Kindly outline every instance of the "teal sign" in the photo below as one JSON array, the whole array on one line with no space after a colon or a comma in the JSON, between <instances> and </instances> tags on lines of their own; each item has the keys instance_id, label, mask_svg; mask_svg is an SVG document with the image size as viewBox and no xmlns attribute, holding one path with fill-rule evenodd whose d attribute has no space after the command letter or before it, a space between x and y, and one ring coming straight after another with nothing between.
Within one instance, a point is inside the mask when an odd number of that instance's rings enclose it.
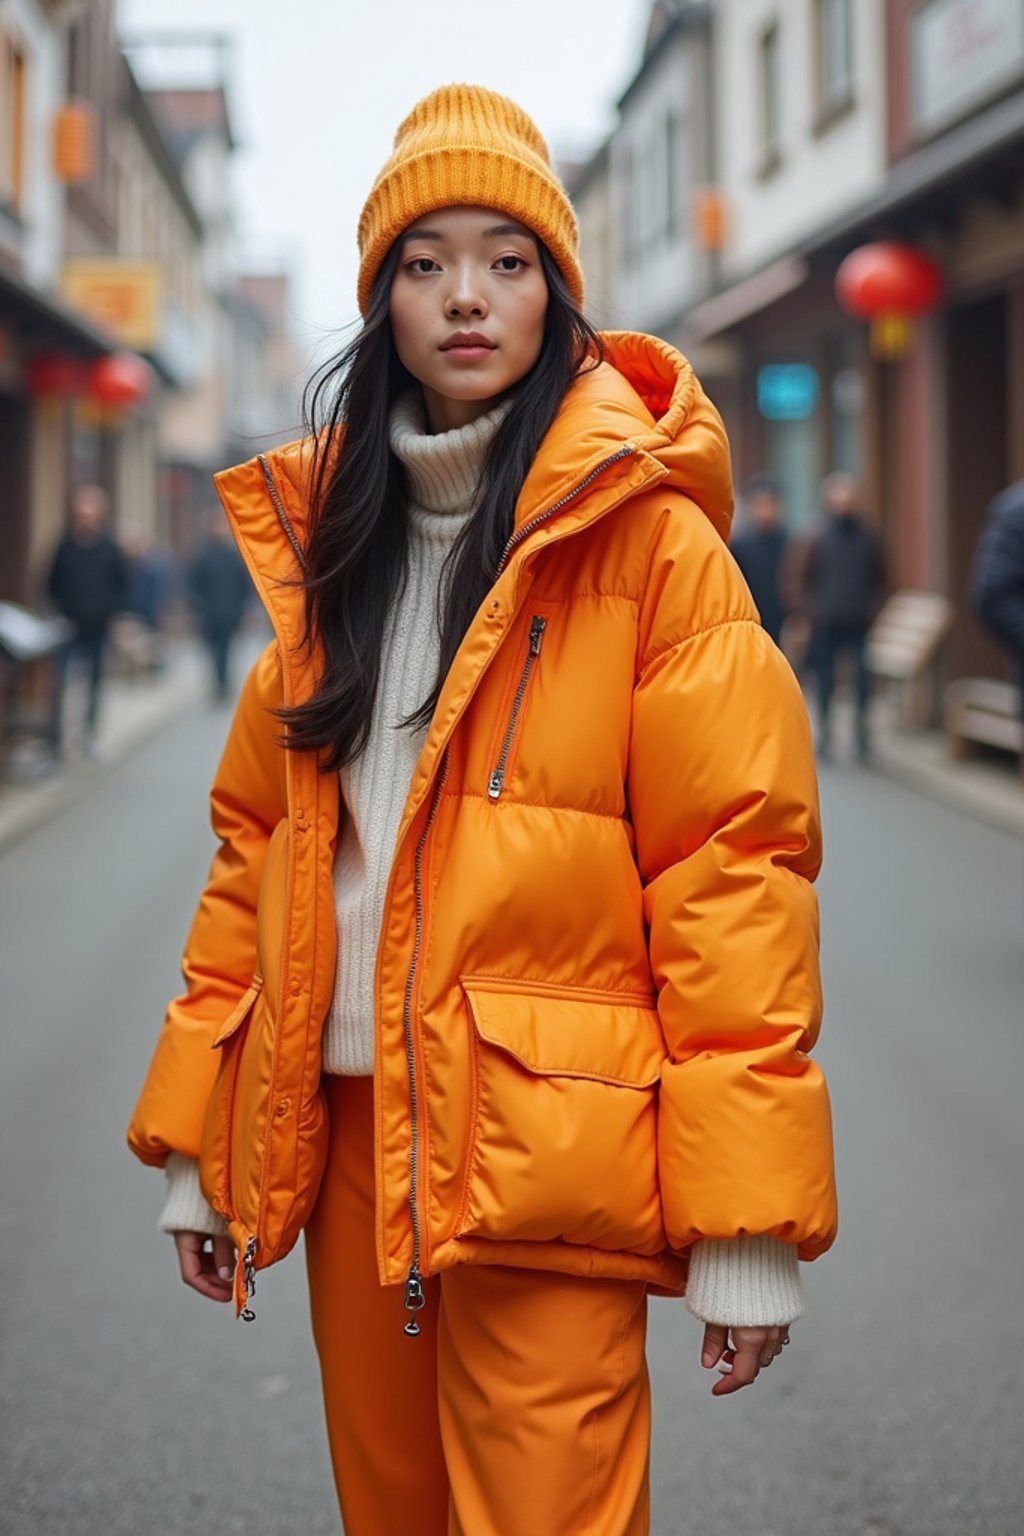
<instances>
[{"instance_id":1,"label":"teal sign","mask_svg":"<svg viewBox=\"0 0 1024 1536\"><path fill-rule=\"evenodd\" d=\"M760 369L757 376L757 397L759 413L766 419L773 421L802 421L812 416L819 398L820 386L817 371L808 364L769 364Z\"/></svg>"}]
</instances>

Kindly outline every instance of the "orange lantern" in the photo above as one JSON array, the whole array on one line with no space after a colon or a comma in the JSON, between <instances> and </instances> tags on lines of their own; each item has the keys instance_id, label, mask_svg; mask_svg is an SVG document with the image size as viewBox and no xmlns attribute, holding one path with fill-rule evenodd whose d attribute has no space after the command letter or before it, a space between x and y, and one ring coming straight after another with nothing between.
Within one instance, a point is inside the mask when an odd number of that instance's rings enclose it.
<instances>
[{"instance_id":1,"label":"orange lantern","mask_svg":"<svg viewBox=\"0 0 1024 1536\"><path fill-rule=\"evenodd\" d=\"M25 381L30 394L35 397L52 400L64 398L78 394L81 390L83 382L83 367L77 359L61 353L40 353L29 359L25 366Z\"/></svg>"},{"instance_id":2,"label":"orange lantern","mask_svg":"<svg viewBox=\"0 0 1024 1536\"><path fill-rule=\"evenodd\" d=\"M705 251L720 251L726 243L726 212L725 201L717 186L703 186L695 189L692 201L694 240L698 248Z\"/></svg>"},{"instance_id":3,"label":"orange lantern","mask_svg":"<svg viewBox=\"0 0 1024 1536\"><path fill-rule=\"evenodd\" d=\"M152 370L142 358L131 352L120 352L98 358L90 367L87 379L87 387L90 398L99 405L115 411L128 409L141 403L148 395L152 386Z\"/></svg>"},{"instance_id":4,"label":"orange lantern","mask_svg":"<svg viewBox=\"0 0 1024 1536\"><path fill-rule=\"evenodd\" d=\"M75 185L89 181L94 175L96 166L97 114L93 103L81 98L76 98L69 101L57 112L54 125L54 168L57 178L66 184Z\"/></svg>"},{"instance_id":5,"label":"orange lantern","mask_svg":"<svg viewBox=\"0 0 1024 1536\"><path fill-rule=\"evenodd\" d=\"M933 259L911 245L892 242L879 242L866 245L851 252L840 265L835 278L835 293L840 304L850 315L871 321L871 345L874 355L885 360L895 360L905 354L912 340L914 316L933 310L941 300L944 284L941 270Z\"/></svg>"}]
</instances>

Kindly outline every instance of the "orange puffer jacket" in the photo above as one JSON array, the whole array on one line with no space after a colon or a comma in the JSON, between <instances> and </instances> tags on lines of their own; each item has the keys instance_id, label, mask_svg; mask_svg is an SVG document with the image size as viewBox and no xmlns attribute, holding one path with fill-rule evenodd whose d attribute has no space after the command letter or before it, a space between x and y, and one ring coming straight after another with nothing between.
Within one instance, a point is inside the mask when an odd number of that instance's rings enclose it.
<instances>
[{"instance_id":1,"label":"orange puffer jacket","mask_svg":"<svg viewBox=\"0 0 1024 1536\"><path fill-rule=\"evenodd\" d=\"M413 778L396 846L377 958L375 1099L378 1263L382 1283L404 1282L415 1307L420 1277L468 1261L642 1279L669 1292L684 1288L687 1249L696 1239L770 1233L812 1259L831 1243L835 1222L829 1106L822 1074L808 1056L821 1017L814 880L821 860L816 787L805 707L789 666L767 637L725 543L732 508L724 429L685 360L666 344L636 334L606 336L608 361L575 381L523 487L506 556L449 672ZM172 1149L200 1158L201 1184L240 1248L235 1300L242 1308L255 1271L288 1253L313 1208L328 1132L320 1088L322 1027L332 1001L337 941L331 872L339 818L339 776L278 745L273 708L309 696L317 660L302 653L303 597L297 582L307 525L308 444L295 444L217 476L218 489L278 637L246 681L212 794L214 827L221 840L183 958L187 992L172 1004L128 1136L140 1159L160 1165Z\"/></svg>"}]
</instances>

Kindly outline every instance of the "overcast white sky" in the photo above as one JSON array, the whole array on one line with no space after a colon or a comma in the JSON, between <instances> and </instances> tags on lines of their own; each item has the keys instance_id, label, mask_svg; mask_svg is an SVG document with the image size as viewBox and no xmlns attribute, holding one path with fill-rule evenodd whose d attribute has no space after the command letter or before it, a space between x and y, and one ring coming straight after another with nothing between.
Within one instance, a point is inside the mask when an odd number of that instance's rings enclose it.
<instances>
[{"instance_id":1,"label":"overcast white sky","mask_svg":"<svg viewBox=\"0 0 1024 1536\"><path fill-rule=\"evenodd\" d=\"M357 215L374 176L389 153L394 130L414 102L440 84L461 80L483 84L517 99L534 118L556 154L596 144L614 121L613 105L638 65L650 0L506 0L498 6L480 0L164 0L118 0L121 32L198 30L224 32L234 39L229 78L234 131L241 144L235 162L239 218L248 254L267 265L285 263L296 279L294 307L297 333L307 341L354 318Z\"/></svg>"}]
</instances>

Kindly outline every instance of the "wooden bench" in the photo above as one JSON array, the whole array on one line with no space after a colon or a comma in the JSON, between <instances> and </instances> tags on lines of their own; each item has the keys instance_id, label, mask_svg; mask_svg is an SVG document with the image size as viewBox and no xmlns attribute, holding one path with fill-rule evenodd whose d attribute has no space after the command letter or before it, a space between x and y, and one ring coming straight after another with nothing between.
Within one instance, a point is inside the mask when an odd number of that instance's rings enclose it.
<instances>
[{"instance_id":1,"label":"wooden bench","mask_svg":"<svg viewBox=\"0 0 1024 1536\"><path fill-rule=\"evenodd\" d=\"M988 679L968 678L958 680L949 685L946 694L946 728L952 756L961 760L969 756L974 744L992 746L1021 755L1021 769L1024 774L1024 723L1022 719L1020 690L1011 684Z\"/></svg>"},{"instance_id":2,"label":"wooden bench","mask_svg":"<svg viewBox=\"0 0 1024 1536\"><path fill-rule=\"evenodd\" d=\"M899 687L901 720L904 725L925 725L933 708L935 694L934 663L953 622L954 612L952 603L940 594L925 591L903 590L895 593L885 602L869 632L867 642L867 665L876 677Z\"/></svg>"}]
</instances>

